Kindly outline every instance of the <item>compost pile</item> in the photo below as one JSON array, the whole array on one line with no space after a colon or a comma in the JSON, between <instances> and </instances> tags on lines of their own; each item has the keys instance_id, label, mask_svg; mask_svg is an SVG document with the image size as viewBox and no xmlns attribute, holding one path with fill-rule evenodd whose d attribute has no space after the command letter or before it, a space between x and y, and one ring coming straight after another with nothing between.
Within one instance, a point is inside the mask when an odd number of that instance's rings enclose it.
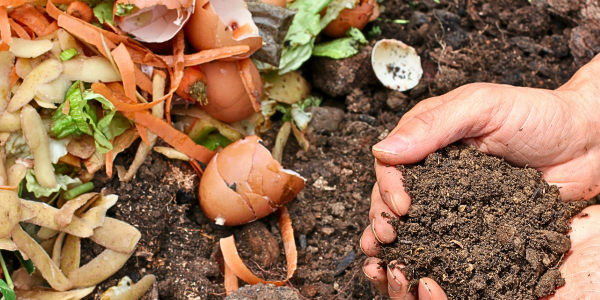
<instances>
[{"instance_id":1,"label":"compost pile","mask_svg":"<svg viewBox=\"0 0 600 300\"><path fill-rule=\"evenodd\" d=\"M541 180L541 174L534 169L513 167L501 159L483 154L471 146L451 145L428 156L423 163L397 167L402 171L406 190L412 198L412 205L406 217L390 219L399 236L395 243L385 247L381 255L385 263L395 260L405 265L404 273L411 282L411 287L416 288L419 278L428 277L439 283L450 299L535 299L553 294L556 288L565 284L558 268L570 246L570 240L566 233L570 228L568 220L586 206L585 202L563 202L560 198L558 187Z\"/></svg>"}]
</instances>

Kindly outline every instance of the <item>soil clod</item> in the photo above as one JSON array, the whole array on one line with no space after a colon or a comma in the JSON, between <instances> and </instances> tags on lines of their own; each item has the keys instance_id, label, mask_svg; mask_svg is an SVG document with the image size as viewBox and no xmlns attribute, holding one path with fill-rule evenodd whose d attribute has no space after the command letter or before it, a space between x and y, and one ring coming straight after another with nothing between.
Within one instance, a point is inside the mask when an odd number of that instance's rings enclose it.
<instances>
[{"instance_id":1,"label":"soil clod","mask_svg":"<svg viewBox=\"0 0 600 300\"><path fill-rule=\"evenodd\" d=\"M407 215L400 218L391 218L390 222L399 234L396 242L383 248L380 255L386 264L394 260L405 265L404 272L412 288L416 288L419 278L428 277L439 283L450 299L535 299L553 294L555 289L566 284L557 268L572 244L566 234L569 229L568 220L586 206L585 202L563 202L560 198L558 187L550 185L541 178L541 174L534 169L512 167L501 159L483 154L471 146L451 145L428 156L425 161L418 164L398 167L403 174L404 187L412 199L412 205Z\"/></svg>"}]
</instances>

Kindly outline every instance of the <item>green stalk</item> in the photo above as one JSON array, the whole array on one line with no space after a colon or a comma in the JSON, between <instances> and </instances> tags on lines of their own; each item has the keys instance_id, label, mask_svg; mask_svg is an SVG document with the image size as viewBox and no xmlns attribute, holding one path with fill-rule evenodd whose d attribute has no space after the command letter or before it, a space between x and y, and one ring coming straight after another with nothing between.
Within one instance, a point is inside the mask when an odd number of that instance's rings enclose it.
<instances>
[{"instance_id":1,"label":"green stalk","mask_svg":"<svg viewBox=\"0 0 600 300\"><path fill-rule=\"evenodd\" d=\"M91 181L86 183L78 186L65 192L62 197L66 200L71 200L78 196L91 191L94 189L94 185Z\"/></svg>"},{"instance_id":2,"label":"green stalk","mask_svg":"<svg viewBox=\"0 0 600 300\"><path fill-rule=\"evenodd\" d=\"M14 285L11 278L9 274L4 260L2 254L0 250L0 264L1 266L6 279L6 281L8 285L11 289L14 289Z\"/></svg>"}]
</instances>

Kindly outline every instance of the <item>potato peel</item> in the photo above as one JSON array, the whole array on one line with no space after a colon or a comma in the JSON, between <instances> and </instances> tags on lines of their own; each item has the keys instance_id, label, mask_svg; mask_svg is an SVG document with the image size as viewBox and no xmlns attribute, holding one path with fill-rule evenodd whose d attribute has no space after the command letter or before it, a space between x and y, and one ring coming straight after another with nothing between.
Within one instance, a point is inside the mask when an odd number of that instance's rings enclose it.
<instances>
[{"instance_id":1,"label":"potato peel","mask_svg":"<svg viewBox=\"0 0 600 300\"><path fill-rule=\"evenodd\" d=\"M141 237L141 233L133 226L127 223L110 217L106 217L102 225L94 230L94 234L89 238L94 242L106 248L122 253L129 253L133 251L138 242Z\"/></svg>"},{"instance_id":2,"label":"potato peel","mask_svg":"<svg viewBox=\"0 0 600 300\"><path fill-rule=\"evenodd\" d=\"M73 287L73 285L69 279L64 275L56 264L52 260L45 250L19 226L16 226L12 233L13 240L20 251L26 254L26 255L33 263L53 289L57 291L65 291Z\"/></svg>"},{"instance_id":3,"label":"potato peel","mask_svg":"<svg viewBox=\"0 0 600 300\"><path fill-rule=\"evenodd\" d=\"M67 201L59 210L55 217L55 221L59 226L64 227L68 226L71 222L74 215L77 209L78 209L84 205L93 198L99 194L97 193L88 193L79 196L74 199Z\"/></svg>"},{"instance_id":4,"label":"potato peel","mask_svg":"<svg viewBox=\"0 0 600 300\"><path fill-rule=\"evenodd\" d=\"M71 271L68 277L72 283L74 288L87 287L98 284L107 279L119 270L123 266L133 253L122 253L108 249L106 249L100 254L85 265L75 270Z\"/></svg>"},{"instance_id":5,"label":"potato peel","mask_svg":"<svg viewBox=\"0 0 600 300\"><path fill-rule=\"evenodd\" d=\"M21 219L22 222L30 223L51 229L64 232L81 237L89 237L93 234L93 230L81 219L75 216L68 226L62 227L56 223L55 218L59 210L45 203L41 202L25 200L21 199L22 216Z\"/></svg>"},{"instance_id":6,"label":"potato peel","mask_svg":"<svg viewBox=\"0 0 600 300\"><path fill-rule=\"evenodd\" d=\"M285 280L281 281L267 281L258 277L249 270L242 260L238 253L237 248L235 245L235 240L233 235L225 238L220 239L220 247L226 264L234 274L245 282L252 285L260 283L267 284L273 284L277 286L283 286L293 275L297 267L297 251L293 232L292 223L287 209L284 205L278 211L279 224L285 249L287 265L287 275Z\"/></svg>"},{"instance_id":7,"label":"potato peel","mask_svg":"<svg viewBox=\"0 0 600 300\"><path fill-rule=\"evenodd\" d=\"M65 275L65 276L69 276L70 272L80 267L81 251L81 238L71 235L67 235L64 243L62 249L60 264L60 268Z\"/></svg>"}]
</instances>

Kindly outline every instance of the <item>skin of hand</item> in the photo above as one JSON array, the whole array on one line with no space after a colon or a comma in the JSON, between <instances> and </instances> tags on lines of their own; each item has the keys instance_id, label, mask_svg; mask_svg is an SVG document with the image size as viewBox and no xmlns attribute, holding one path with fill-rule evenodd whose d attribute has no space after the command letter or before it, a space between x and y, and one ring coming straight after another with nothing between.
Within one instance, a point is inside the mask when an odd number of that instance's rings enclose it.
<instances>
[{"instance_id":1,"label":"skin of hand","mask_svg":"<svg viewBox=\"0 0 600 300\"><path fill-rule=\"evenodd\" d=\"M403 116L398 125L385 139L373 147L377 180L371 198L370 225L366 228L360 241L363 252L369 256L363 268L365 274L378 290L394 299L444 300L448 299L438 284L427 277L420 280L417 296L407 292L408 282L399 268L385 270L379 267L380 260L376 258L382 243L392 243L396 238L396 233L388 222L381 216L382 212L394 215L406 215L412 199L405 192L401 180L402 176L394 165L416 163L440 148L459 140L475 146L485 153L503 158L514 165L532 167L542 172L545 180L560 187L561 196L565 201L589 199L600 192L600 116L597 112L600 105L600 55L580 69L569 82L555 91L484 83L465 85L447 94L422 101ZM567 284L558 289L556 294L546 299L600 299L600 289L594 287L600 284L600 237L597 228L600 223L600 206L596 205L587 208L580 214L572 219L571 248L560 270Z\"/></svg>"}]
</instances>

